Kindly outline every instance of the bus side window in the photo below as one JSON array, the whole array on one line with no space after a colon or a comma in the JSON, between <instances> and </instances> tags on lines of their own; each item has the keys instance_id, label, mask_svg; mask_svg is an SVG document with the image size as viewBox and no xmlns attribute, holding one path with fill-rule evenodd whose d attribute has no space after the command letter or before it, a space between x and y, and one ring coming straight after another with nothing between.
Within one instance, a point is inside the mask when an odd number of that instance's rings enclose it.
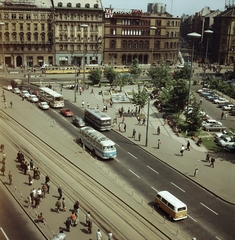
<instances>
[{"instance_id":1,"label":"bus side window","mask_svg":"<svg viewBox=\"0 0 235 240\"><path fill-rule=\"evenodd\" d=\"M173 210L175 210L173 205L168 202L169 209L170 208Z\"/></svg>"},{"instance_id":2,"label":"bus side window","mask_svg":"<svg viewBox=\"0 0 235 240\"><path fill-rule=\"evenodd\" d=\"M162 197L162 202L166 204L166 206L168 202L163 198Z\"/></svg>"},{"instance_id":3,"label":"bus side window","mask_svg":"<svg viewBox=\"0 0 235 240\"><path fill-rule=\"evenodd\" d=\"M161 199L161 196L158 194L156 197L159 199Z\"/></svg>"}]
</instances>

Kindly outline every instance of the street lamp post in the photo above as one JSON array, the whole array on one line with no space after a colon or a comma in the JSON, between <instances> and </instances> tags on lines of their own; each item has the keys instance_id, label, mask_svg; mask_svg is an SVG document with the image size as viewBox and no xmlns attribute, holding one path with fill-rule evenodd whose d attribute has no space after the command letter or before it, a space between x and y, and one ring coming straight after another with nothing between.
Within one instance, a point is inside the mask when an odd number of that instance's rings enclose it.
<instances>
[{"instance_id":1,"label":"street lamp post","mask_svg":"<svg viewBox=\"0 0 235 240\"><path fill-rule=\"evenodd\" d=\"M191 83L193 74L193 64L194 48L194 39L200 38L201 36L201 35L195 32L187 34L188 38L192 39L193 45L192 44L191 60L191 70L189 82L188 91L188 97L187 106L186 119L186 123L188 119L189 106L190 98L191 87Z\"/></svg>"},{"instance_id":2,"label":"street lamp post","mask_svg":"<svg viewBox=\"0 0 235 240\"><path fill-rule=\"evenodd\" d=\"M149 117L150 103L150 96L148 99L148 104L147 117L146 132L146 138L145 147L149 146L148 145L148 136L149 122Z\"/></svg>"},{"instance_id":3,"label":"street lamp post","mask_svg":"<svg viewBox=\"0 0 235 240\"><path fill-rule=\"evenodd\" d=\"M5 56L4 51L3 36L3 30L2 33L2 57L3 69L3 73L5 73ZM0 22L1 29L2 31L2 26L6 25L5 24L4 22Z\"/></svg>"},{"instance_id":4,"label":"street lamp post","mask_svg":"<svg viewBox=\"0 0 235 240\"><path fill-rule=\"evenodd\" d=\"M155 46L154 41L155 32L157 28L158 27L152 26L149 28L152 30L154 30L154 32L152 36L152 54L151 58L152 56L152 61L151 61L153 65L154 57L154 44Z\"/></svg>"},{"instance_id":5,"label":"street lamp post","mask_svg":"<svg viewBox=\"0 0 235 240\"><path fill-rule=\"evenodd\" d=\"M209 36L209 35L213 34L213 31L211 30L205 30L204 32L207 36L208 34L207 38L206 51L205 60L205 64L207 63L208 48ZM205 80L206 74L206 66L205 66L204 73L204 78ZM204 84L204 80L203 81L203 86Z\"/></svg>"},{"instance_id":6,"label":"street lamp post","mask_svg":"<svg viewBox=\"0 0 235 240\"><path fill-rule=\"evenodd\" d=\"M85 28L89 27L88 26L87 24L82 24L81 26L83 29L83 87L85 87L85 57L86 53L85 46Z\"/></svg>"}]
</instances>

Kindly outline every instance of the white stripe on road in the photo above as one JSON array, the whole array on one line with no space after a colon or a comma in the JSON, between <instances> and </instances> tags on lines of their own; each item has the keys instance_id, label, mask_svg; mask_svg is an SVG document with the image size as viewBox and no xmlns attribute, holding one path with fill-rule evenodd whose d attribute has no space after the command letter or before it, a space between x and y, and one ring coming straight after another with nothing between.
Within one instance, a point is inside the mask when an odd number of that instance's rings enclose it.
<instances>
[{"instance_id":1,"label":"white stripe on road","mask_svg":"<svg viewBox=\"0 0 235 240\"><path fill-rule=\"evenodd\" d=\"M219 237L215 236L217 238L215 239L221 240Z\"/></svg>"},{"instance_id":2,"label":"white stripe on road","mask_svg":"<svg viewBox=\"0 0 235 240\"><path fill-rule=\"evenodd\" d=\"M185 192L185 190L184 190L172 182L170 183L182 191Z\"/></svg>"},{"instance_id":3,"label":"white stripe on road","mask_svg":"<svg viewBox=\"0 0 235 240\"><path fill-rule=\"evenodd\" d=\"M214 211L204 204L200 202L200 204L215 214L218 215L218 213Z\"/></svg>"},{"instance_id":4,"label":"white stripe on road","mask_svg":"<svg viewBox=\"0 0 235 240\"><path fill-rule=\"evenodd\" d=\"M155 187L150 187L155 191L157 192L159 191L154 188Z\"/></svg>"},{"instance_id":5,"label":"white stripe on road","mask_svg":"<svg viewBox=\"0 0 235 240\"><path fill-rule=\"evenodd\" d=\"M156 173L159 174L158 172L149 166L147 164L147 167Z\"/></svg>"},{"instance_id":6,"label":"white stripe on road","mask_svg":"<svg viewBox=\"0 0 235 240\"><path fill-rule=\"evenodd\" d=\"M137 159L137 157L136 157L132 154L130 152L126 152L134 158Z\"/></svg>"},{"instance_id":7,"label":"white stripe on road","mask_svg":"<svg viewBox=\"0 0 235 240\"><path fill-rule=\"evenodd\" d=\"M9 239L4 231L2 227L0 227L1 232L2 232L6 239L6 240L10 240Z\"/></svg>"},{"instance_id":8,"label":"white stripe on road","mask_svg":"<svg viewBox=\"0 0 235 240\"><path fill-rule=\"evenodd\" d=\"M196 220L189 215L188 214L186 215L194 221L197 222Z\"/></svg>"},{"instance_id":9,"label":"white stripe on road","mask_svg":"<svg viewBox=\"0 0 235 240\"><path fill-rule=\"evenodd\" d=\"M131 170L129 168L129 171L137 177L140 178L138 175Z\"/></svg>"}]
</instances>

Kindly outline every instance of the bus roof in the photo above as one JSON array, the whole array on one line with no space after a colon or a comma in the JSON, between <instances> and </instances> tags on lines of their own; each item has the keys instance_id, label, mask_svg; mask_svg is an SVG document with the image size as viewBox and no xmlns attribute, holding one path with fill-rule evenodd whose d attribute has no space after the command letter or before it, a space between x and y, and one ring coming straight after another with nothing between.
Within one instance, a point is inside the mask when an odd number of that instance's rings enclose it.
<instances>
[{"instance_id":1,"label":"bus roof","mask_svg":"<svg viewBox=\"0 0 235 240\"><path fill-rule=\"evenodd\" d=\"M169 192L167 191L161 191L156 194L161 196L171 204L177 208L186 207L187 207L186 204L185 204Z\"/></svg>"},{"instance_id":2,"label":"bus roof","mask_svg":"<svg viewBox=\"0 0 235 240\"><path fill-rule=\"evenodd\" d=\"M61 97L62 95L49 88L45 87L42 87L39 89L55 97Z\"/></svg>"},{"instance_id":3,"label":"bus roof","mask_svg":"<svg viewBox=\"0 0 235 240\"><path fill-rule=\"evenodd\" d=\"M102 145L106 146L115 145L115 143L111 140L101 133L90 127L84 127L80 128L80 131L84 132L92 138L98 142L102 143Z\"/></svg>"},{"instance_id":4,"label":"bus roof","mask_svg":"<svg viewBox=\"0 0 235 240\"><path fill-rule=\"evenodd\" d=\"M90 113L92 113L92 114L100 119L103 118L101 119L108 120L112 118L106 114L98 109L94 108L87 108L84 110Z\"/></svg>"}]
</instances>

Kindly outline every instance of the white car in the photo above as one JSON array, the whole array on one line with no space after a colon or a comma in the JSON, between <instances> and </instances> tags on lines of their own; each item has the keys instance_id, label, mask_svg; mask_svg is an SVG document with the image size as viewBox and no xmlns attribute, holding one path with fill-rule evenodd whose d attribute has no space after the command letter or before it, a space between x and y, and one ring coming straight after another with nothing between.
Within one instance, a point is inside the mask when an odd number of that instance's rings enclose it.
<instances>
[{"instance_id":1,"label":"white car","mask_svg":"<svg viewBox=\"0 0 235 240\"><path fill-rule=\"evenodd\" d=\"M48 110L50 107L47 102L40 102L38 105L38 107L44 110Z\"/></svg>"},{"instance_id":2,"label":"white car","mask_svg":"<svg viewBox=\"0 0 235 240\"><path fill-rule=\"evenodd\" d=\"M4 88L3 89L10 91L12 90L12 86L10 85L6 85L2 87Z\"/></svg>"},{"instance_id":3,"label":"white car","mask_svg":"<svg viewBox=\"0 0 235 240\"><path fill-rule=\"evenodd\" d=\"M231 110L232 108L233 106L234 108L234 104L229 104L222 107L223 110Z\"/></svg>"},{"instance_id":4,"label":"white car","mask_svg":"<svg viewBox=\"0 0 235 240\"><path fill-rule=\"evenodd\" d=\"M14 88L13 87L12 92L16 94L20 94L20 92L19 88Z\"/></svg>"},{"instance_id":5,"label":"white car","mask_svg":"<svg viewBox=\"0 0 235 240\"><path fill-rule=\"evenodd\" d=\"M21 97L28 98L30 95L30 93L26 90L22 90L20 94Z\"/></svg>"},{"instance_id":6,"label":"white car","mask_svg":"<svg viewBox=\"0 0 235 240\"><path fill-rule=\"evenodd\" d=\"M217 104L229 102L230 101L224 98L217 98L219 99L214 99L214 101L213 102Z\"/></svg>"},{"instance_id":7,"label":"white car","mask_svg":"<svg viewBox=\"0 0 235 240\"><path fill-rule=\"evenodd\" d=\"M29 95L28 100L28 101L33 102L35 103L39 101L38 97L35 95Z\"/></svg>"},{"instance_id":8,"label":"white car","mask_svg":"<svg viewBox=\"0 0 235 240\"><path fill-rule=\"evenodd\" d=\"M218 145L220 146L233 145L234 145L234 143L231 138L231 137L227 135L223 135L223 137L222 135L218 141Z\"/></svg>"},{"instance_id":9,"label":"white car","mask_svg":"<svg viewBox=\"0 0 235 240\"><path fill-rule=\"evenodd\" d=\"M208 119L202 122L202 126L209 126L214 125L218 125L222 126L222 123L216 120L212 119Z\"/></svg>"}]
</instances>

